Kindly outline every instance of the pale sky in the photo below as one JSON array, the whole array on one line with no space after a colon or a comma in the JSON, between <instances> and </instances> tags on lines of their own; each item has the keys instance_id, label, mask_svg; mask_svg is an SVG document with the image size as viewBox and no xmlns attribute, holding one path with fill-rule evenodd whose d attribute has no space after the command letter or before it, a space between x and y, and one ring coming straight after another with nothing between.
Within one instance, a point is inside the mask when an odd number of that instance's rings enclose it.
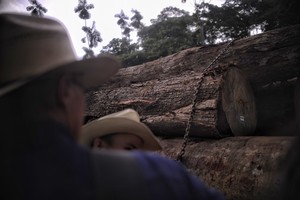
<instances>
[{"instance_id":1,"label":"pale sky","mask_svg":"<svg viewBox=\"0 0 300 200\"><path fill-rule=\"evenodd\" d=\"M99 47L93 51L98 54L101 48L106 45L114 38L121 38L121 30L117 23L118 19L114 17L114 15L120 13L122 9L126 15L130 17L132 16L131 9L135 9L139 11L143 17L142 22L147 25L150 25L150 19L155 19L165 7L171 6L188 11L191 15L194 11L194 0L187 0L186 3L181 3L181 0L86 0L90 4L94 4L94 9L89 10L91 14L91 19L87 21L89 26L94 20L96 23L96 28L100 33L103 40L99 45ZM84 20L82 20L78 17L78 13L74 13L74 9L78 4L78 0L38 0L41 4L49 10L45 15L57 18L64 23L70 34L76 53L80 58L84 53L82 47L87 45L81 42L81 38L84 37L84 32L80 29L84 24ZM7 11L27 12L26 7L31 4L26 0L1 0L2 2L0 9L0 12ZM219 5L225 0L212 0L209 2ZM203 0L196 0L196 2L200 2Z\"/></svg>"}]
</instances>

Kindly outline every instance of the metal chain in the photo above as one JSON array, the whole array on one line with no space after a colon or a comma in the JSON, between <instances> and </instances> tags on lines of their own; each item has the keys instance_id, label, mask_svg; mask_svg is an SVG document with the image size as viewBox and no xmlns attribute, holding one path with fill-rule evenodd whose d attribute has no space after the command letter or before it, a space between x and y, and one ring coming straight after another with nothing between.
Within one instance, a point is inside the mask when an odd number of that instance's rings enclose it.
<instances>
[{"instance_id":1,"label":"metal chain","mask_svg":"<svg viewBox=\"0 0 300 200\"><path fill-rule=\"evenodd\" d=\"M185 131L185 133L183 139L184 140L182 145L181 150L177 156L176 160L181 162L185 153L185 149L187 145L188 142L191 125L192 120L193 122L193 117L195 112L196 104L196 100L198 96L200 89L201 86L205 76L212 73L215 74L212 67L224 53L228 50L229 46L231 46L235 40L232 40L228 42L228 43L214 59L203 71L199 80L195 88L196 88L196 90L193 96L192 103L192 108L191 108Z\"/></svg>"}]
</instances>

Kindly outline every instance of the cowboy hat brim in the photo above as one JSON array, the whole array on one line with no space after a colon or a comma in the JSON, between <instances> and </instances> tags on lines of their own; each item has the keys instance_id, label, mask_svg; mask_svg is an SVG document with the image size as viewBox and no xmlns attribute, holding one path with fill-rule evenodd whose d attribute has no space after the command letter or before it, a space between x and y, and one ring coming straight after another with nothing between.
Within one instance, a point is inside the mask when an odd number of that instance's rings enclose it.
<instances>
[{"instance_id":1,"label":"cowboy hat brim","mask_svg":"<svg viewBox=\"0 0 300 200\"><path fill-rule=\"evenodd\" d=\"M3 86L0 89L0 96L18 88L35 79L40 77L58 73L62 72L78 74L81 75L78 77L85 88L91 88L97 86L106 81L117 72L121 67L121 63L112 56L107 55L103 55L97 57L84 60L77 60L62 65L56 66L52 70L30 77L25 78L27 79L18 80Z\"/></svg>"},{"instance_id":2,"label":"cowboy hat brim","mask_svg":"<svg viewBox=\"0 0 300 200\"><path fill-rule=\"evenodd\" d=\"M85 146L89 146L94 138L100 137L111 134L116 133L128 133L133 134L139 137L144 141L144 146L140 149L144 150L157 151L162 149L161 145L151 131L145 124L128 119L121 117L115 117L113 118L109 118L98 120L93 121L87 124L82 127L82 131L79 143Z\"/></svg>"},{"instance_id":3,"label":"cowboy hat brim","mask_svg":"<svg viewBox=\"0 0 300 200\"><path fill-rule=\"evenodd\" d=\"M108 55L102 55L97 57L88 59L71 62L59 67L51 72L48 73L56 73L61 71L68 72L81 75L77 78L79 78L84 87L89 88L97 86L106 81L112 76L117 73L120 68L121 68L121 64L115 57Z\"/></svg>"}]
</instances>

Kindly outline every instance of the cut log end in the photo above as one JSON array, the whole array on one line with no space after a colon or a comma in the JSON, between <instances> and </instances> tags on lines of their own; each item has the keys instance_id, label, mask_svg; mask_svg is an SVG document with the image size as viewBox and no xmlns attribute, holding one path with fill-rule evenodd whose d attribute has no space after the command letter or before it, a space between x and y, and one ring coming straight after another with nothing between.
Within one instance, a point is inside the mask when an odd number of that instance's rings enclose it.
<instances>
[{"instance_id":1,"label":"cut log end","mask_svg":"<svg viewBox=\"0 0 300 200\"><path fill-rule=\"evenodd\" d=\"M224 77L224 81L222 87L222 106L226 116L229 125L233 134L239 136L252 135L256 128L257 119L256 116L256 111L255 100L252 88L246 77L241 70L235 67L230 67Z\"/></svg>"}]
</instances>

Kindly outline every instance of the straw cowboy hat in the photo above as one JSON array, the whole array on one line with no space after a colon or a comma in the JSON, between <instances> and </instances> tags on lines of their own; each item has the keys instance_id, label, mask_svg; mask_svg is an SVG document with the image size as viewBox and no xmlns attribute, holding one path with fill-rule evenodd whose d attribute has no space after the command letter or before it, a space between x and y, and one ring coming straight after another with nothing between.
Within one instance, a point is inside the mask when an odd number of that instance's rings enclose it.
<instances>
[{"instance_id":1,"label":"straw cowboy hat","mask_svg":"<svg viewBox=\"0 0 300 200\"><path fill-rule=\"evenodd\" d=\"M82 132L80 140L80 143L84 145L89 146L94 138L100 137L111 134L116 133L130 133L135 135L139 137L144 141L143 150L150 150L154 151L162 149L161 145L152 132L145 124L140 122L140 118L138 113L132 109L127 109L105 116L91 122L90 122L82 127Z\"/></svg>"},{"instance_id":2,"label":"straw cowboy hat","mask_svg":"<svg viewBox=\"0 0 300 200\"><path fill-rule=\"evenodd\" d=\"M69 35L63 24L51 18L31 16L26 14L16 13L2 13L0 16L1 33L0 38L0 96L4 95L11 91L16 89L30 81L42 75L54 72L58 72L62 71L82 74L81 79L82 84L87 87L94 87L105 81L111 76L116 73L121 66L119 61L110 56L101 56L94 58L83 60L79 60L75 54Z\"/></svg>"}]
</instances>

